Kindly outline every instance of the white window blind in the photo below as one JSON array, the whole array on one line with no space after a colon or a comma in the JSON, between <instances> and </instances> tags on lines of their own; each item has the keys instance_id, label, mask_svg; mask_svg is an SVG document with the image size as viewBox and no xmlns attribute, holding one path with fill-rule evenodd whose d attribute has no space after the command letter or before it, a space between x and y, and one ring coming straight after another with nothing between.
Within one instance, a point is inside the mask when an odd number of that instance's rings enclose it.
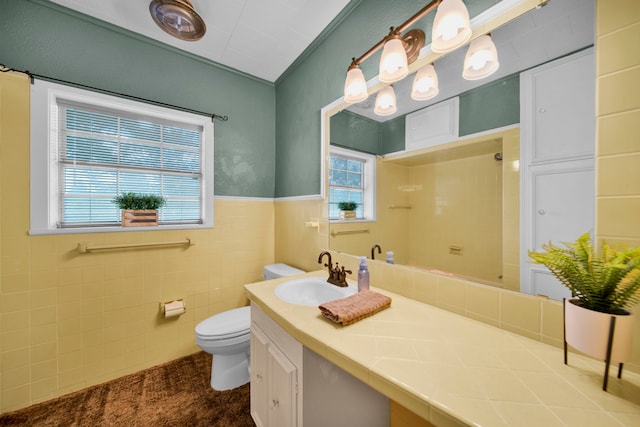
<instances>
[{"instance_id":1,"label":"white window blind","mask_svg":"<svg viewBox=\"0 0 640 427\"><path fill-rule=\"evenodd\" d=\"M59 227L111 224L120 222L119 209L111 201L115 196L124 192L131 192L161 195L167 199L167 203L159 212L159 223L179 222L201 222L201 206L200 197L202 181L200 162L201 129L194 127L109 111L103 111L83 105L60 102L59 106L60 128L59 160L60 164L59 189Z\"/></svg>"}]
</instances>

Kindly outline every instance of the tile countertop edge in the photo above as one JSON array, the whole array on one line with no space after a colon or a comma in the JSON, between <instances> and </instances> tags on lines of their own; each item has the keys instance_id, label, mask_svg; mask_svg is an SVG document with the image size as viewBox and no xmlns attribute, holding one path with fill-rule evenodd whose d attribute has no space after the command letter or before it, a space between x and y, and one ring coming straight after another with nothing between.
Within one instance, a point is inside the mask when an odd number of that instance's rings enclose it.
<instances>
[{"instance_id":1,"label":"tile countertop edge","mask_svg":"<svg viewBox=\"0 0 640 427\"><path fill-rule=\"evenodd\" d=\"M434 421L434 413L440 412L439 419L444 414L454 419L461 425L483 425L481 420L466 412L462 414L447 406L445 402L440 402L429 392L418 390L390 374L385 375L385 369L374 366L380 359L373 356L351 355L348 349L341 347L340 340L343 334L352 337L354 329L347 329L359 324L363 331L375 327L376 319L389 319L394 322L398 317L398 311L385 310L346 328L332 323L321 316L316 306L301 306L284 302L275 296L274 289L281 283L292 279L292 276L244 285L250 300L257 305L282 328L302 344L360 380L428 421ZM490 334L499 334L507 339L530 341L532 346L545 346L544 350L553 349L558 355L561 367L562 350L480 322L395 294L389 291L372 288L392 298L392 307L417 308L425 307L424 312L451 319L452 323L474 325L483 328L490 328ZM624 371L623 379L633 377L632 387L640 387L638 374ZM640 407L637 400L623 402L634 406L631 415L640 417ZM327 275L326 271L322 270L295 276L296 278ZM599 409L604 414L612 415L598 401L595 409ZM577 361L583 358L571 352L570 358ZM548 374L560 375L550 365ZM614 394L608 393L602 399L617 398ZM502 420L506 426L514 420ZM587 390L589 395L597 390ZM540 407L545 407L545 403L539 402ZM584 362L580 361L576 366L582 366ZM615 378L615 374L610 377L610 381Z\"/></svg>"}]
</instances>

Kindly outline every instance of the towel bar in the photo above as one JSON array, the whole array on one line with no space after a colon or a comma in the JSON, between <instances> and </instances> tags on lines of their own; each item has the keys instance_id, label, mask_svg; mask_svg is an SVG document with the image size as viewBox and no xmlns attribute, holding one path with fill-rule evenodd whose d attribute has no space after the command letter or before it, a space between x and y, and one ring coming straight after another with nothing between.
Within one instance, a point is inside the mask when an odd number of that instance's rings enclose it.
<instances>
[{"instance_id":1,"label":"towel bar","mask_svg":"<svg viewBox=\"0 0 640 427\"><path fill-rule=\"evenodd\" d=\"M89 246L89 244L85 242L78 243L78 247L77 248L80 253L85 253L94 251L118 249L146 248L155 247L180 246L192 246L196 243L191 239L187 237L184 241L157 242L147 243L121 244L95 246Z\"/></svg>"}]
</instances>

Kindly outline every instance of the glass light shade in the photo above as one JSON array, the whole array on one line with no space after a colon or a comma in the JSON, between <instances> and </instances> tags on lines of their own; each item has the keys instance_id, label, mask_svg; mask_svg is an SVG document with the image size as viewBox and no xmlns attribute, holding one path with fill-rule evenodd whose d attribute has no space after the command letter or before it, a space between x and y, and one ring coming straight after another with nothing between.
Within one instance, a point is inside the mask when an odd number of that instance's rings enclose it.
<instances>
[{"instance_id":1,"label":"glass light shade","mask_svg":"<svg viewBox=\"0 0 640 427\"><path fill-rule=\"evenodd\" d=\"M463 78L467 80L478 80L487 77L497 71L499 66L496 47L489 35L483 35L472 41L466 54L464 62L463 74Z\"/></svg>"},{"instance_id":2,"label":"glass light shade","mask_svg":"<svg viewBox=\"0 0 640 427\"><path fill-rule=\"evenodd\" d=\"M356 66L348 71L344 87L344 101L348 103L356 103L364 101L368 98L367 85L362 70Z\"/></svg>"},{"instance_id":3,"label":"glass light shade","mask_svg":"<svg viewBox=\"0 0 640 427\"><path fill-rule=\"evenodd\" d=\"M379 67L379 81L386 83L392 83L402 79L408 74L408 65L406 52L402 40L398 38L394 38L385 43L381 57Z\"/></svg>"},{"instance_id":4,"label":"glass light shade","mask_svg":"<svg viewBox=\"0 0 640 427\"><path fill-rule=\"evenodd\" d=\"M387 86L379 91L375 102L374 113L380 116L387 116L392 114L396 112L397 108L396 100L396 96L394 90L392 86Z\"/></svg>"},{"instance_id":5,"label":"glass light shade","mask_svg":"<svg viewBox=\"0 0 640 427\"><path fill-rule=\"evenodd\" d=\"M442 53L449 52L465 44L470 38L472 33L470 25L469 13L462 0L443 0L437 9L432 32L431 51L438 53Z\"/></svg>"},{"instance_id":6,"label":"glass light shade","mask_svg":"<svg viewBox=\"0 0 640 427\"><path fill-rule=\"evenodd\" d=\"M418 71L413 82L411 94L411 98L418 101L427 100L437 96L439 92L438 79L437 74L433 65L434 64L427 64Z\"/></svg>"}]
</instances>

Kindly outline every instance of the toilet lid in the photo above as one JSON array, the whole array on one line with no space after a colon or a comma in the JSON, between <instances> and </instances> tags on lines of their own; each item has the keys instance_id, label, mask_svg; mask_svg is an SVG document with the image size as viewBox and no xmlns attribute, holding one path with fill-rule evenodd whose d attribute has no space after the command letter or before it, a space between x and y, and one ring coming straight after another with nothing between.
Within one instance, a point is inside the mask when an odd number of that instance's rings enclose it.
<instances>
[{"instance_id":1,"label":"toilet lid","mask_svg":"<svg viewBox=\"0 0 640 427\"><path fill-rule=\"evenodd\" d=\"M202 339L217 340L236 337L250 333L250 306L238 308L226 311L210 317L200 322L195 329L196 334Z\"/></svg>"}]
</instances>

